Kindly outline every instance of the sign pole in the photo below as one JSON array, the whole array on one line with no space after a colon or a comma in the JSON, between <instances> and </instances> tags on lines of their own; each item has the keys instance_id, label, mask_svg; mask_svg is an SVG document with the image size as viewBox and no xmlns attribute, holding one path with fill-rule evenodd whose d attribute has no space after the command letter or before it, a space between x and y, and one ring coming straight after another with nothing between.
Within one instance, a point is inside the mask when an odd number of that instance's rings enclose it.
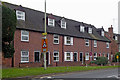
<instances>
[{"instance_id":1,"label":"sign pole","mask_svg":"<svg viewBox=\"0 0 120 80\"><path fill-rule=\"evenodd\" d=\"M44 52L44 68L46 71L46 52ZM44 33L46 33L46 0L45 1L45 29ZM46 39L46 35L44 35L45 40Z\"/></svg>"}]
</instances>

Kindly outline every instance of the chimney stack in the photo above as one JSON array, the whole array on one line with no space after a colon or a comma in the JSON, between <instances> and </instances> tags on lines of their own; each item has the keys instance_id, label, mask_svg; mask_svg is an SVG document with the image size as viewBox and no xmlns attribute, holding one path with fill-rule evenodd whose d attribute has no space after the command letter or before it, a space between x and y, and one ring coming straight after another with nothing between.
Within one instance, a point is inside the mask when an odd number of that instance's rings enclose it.
<instances>
[{"instance_id":1,"label":"chimney stack","mask_svg":"<svg viewBox=\"0 0 120 80\"><path fill-rule=\"evenodd\" d=\"M111 24L111 27L108 28L108 32L110 36L110 38L113 38L113 28Z\"/></svg>"}]
</instances>

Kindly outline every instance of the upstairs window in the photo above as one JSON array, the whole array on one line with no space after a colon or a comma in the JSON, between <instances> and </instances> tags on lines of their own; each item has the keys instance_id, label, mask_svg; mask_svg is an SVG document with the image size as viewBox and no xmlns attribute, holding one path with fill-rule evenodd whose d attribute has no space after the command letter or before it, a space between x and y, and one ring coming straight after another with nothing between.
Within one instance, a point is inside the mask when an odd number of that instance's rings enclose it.
<instances>
[{"instance_id":1,"label":"upstairs window","mask_svg":"<svg viewBox=\"0 0 120 80\"><path fill-rule=\"evenodd\" d=\"M29 31L23 30L21 30L21 41L29 41Z\"/></svg>"},{"instance_id":2,"label":"upstairs window","mask_svg":"<svg viewBox=\"0 0 120 80\"><path fill-rule=\"evenodd\" d=\"M21 51L21 62L29 62L29 52L27 51Z\"/></svg>"},{"instance_id":3,"label":"upstairs window","mask_svg":"<svg viewBox=\"0 0 120 80\"><path fill-rule=\"evenodd\" d=\"M109 48L109 43L107 41L106 46L106 48Z\"/></svg>"},{"instance_id":4,"label":"upstairs window","mask_svg":"<svg viewBox=\"0 0 120 80\"><path fill-rule=\"evenodd\" d=\"M73 37L65 36L64 37L64 44L67 45L73 45Z\"/></svg>"},{"instance_id":5,"label":"upstairs window","mask_svg":"<svg viewBox=\"0 0 120 80\"><path fill-rule=\"evenodd\" d=\"M17 10L16 9L16 14L17 20L24 20L25 22L25 12Z\"/></svg>"},{"instance_id":6,"label":"upstairs window","mask_svg":"<svg viewBox=\"0 0 120 80\"><path fill-rule=\"evenodd\" d=\"M85 39L85 46L89 46L89 40L87 39Z\"/></svg>"},{"instance_id":7,"label":"upstairs window","mask_svg":"<svg viewBox=\"0 0 120 80\"><path fill-rule=\"evenodd\" d=\"M54 34L53 36L54 38L53 43L55 44L59 44L59 35Z\"/></svg>"},{"instance_id":8,"label":"upstairs window","mask_svg":"<svg viewBox=\"0 0 120 80\"><path fill-rule=\"evenodd\" d=\"M57 61L59 61L59 52L58 51L54 51L53 55L55 63Z\"/></svg>"},{"instance_id":9,"label":"upstairs window","mask_svg":"<svg viewBox=\"0 0 120 80\"><path fill-rule=\"evenodd\" d=\"M98 41L94 40L94 47L97 47L97 42Z\"/></svg>"},{"instance_id":10,"label":"upstairs window","mask_svg":"<svg viewBox=\"0 0 120 80\"><path fill-rule=\"evenodd\" d=\"M63 18L61 21L61 28L67 29L66 28L66 22Z\"/></svg>"},{"instance_id":11,"label":"upstairs window","mask_svg":"<svg viewBox=\"0 0 120 80\"><path fill-rule=\"evenodd\" d=\"M101 35L104 36L104 31L101 31Z\"/></svg>"},{"instance_id":12,"label":"upstairs window","mask_svg":"<svg viewBox=\"0 0 120 80\"><path fill-rule=\"evenodd\" d=\"M92 28L88 28L88 31L91 35L92 33Z\"/></svg>"},{"instance_id":13,"label":"upstairs window","mask_svg":"<svg viewBox=\"0 0 120 80\"><path fill-rule=\"evenodd\" d=\"M80 26L80 32L84 32L84 26Z\"/></svg>"},{"instance_id":14,"label":"upstairs window","mask_svg":"<svg viewBox=\"0 0 120 80\"><path fill-rule=\"evenodd\" d=\"M55 20L50 18L48 18L48 26L50 26L54 27L55 25Z\"/></svg>"},{"instance_id":15,"label":"upstairs window","mask_svg":"<svg viewBox=\"0 0 120 80\"><path fill-rule=\"evenodd\" d=\"M118 38L119 37L115 36L115 40L118 40Z\"/></svg>"}]
</instances>

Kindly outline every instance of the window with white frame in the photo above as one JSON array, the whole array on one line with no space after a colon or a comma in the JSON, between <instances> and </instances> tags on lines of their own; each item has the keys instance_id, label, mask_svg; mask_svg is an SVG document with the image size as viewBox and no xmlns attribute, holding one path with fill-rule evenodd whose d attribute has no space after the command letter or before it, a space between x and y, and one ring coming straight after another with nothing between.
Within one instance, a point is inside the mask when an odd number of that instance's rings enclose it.
<instances>
[{"instance_id":1,"label":"window with white frame","mask_svg":"<svg viewBox=\"0 0 120 80\"><path fill-rule=\"evenodd\" d=\"M115 36L115 40L118 40L118 38L119 37Z\"/></svg>"},{"instance_id":2,"label":"window with white frame","mask_svg":"<svg viewBox=\"0 0 120 80\"><path fill-rule=\"evenodd\" d=\"M29 31L23 30L21 30L21 41L29 41Z\"/></svg>"},{"instance_id":3,"label":"window with white frame","mask_svg":"<svg viewBox=\"0 0 120 80\"><path fill-rule=\"evenodd\" d=\"M25 22L25 12L17 10L16 9L16 14L17 20L24 20Z\"/></svg>"},{"instance_id":4,"label":"window with white frame","mask_svg":"<svg viewBox=\"0 0 120 80\"><path fill-rule=\"evenodd\" d=\"M67 45L73 45L73 37L68 36L64 36L64 44Z\"/></svg>"},{"instance_id":5,"label":"window with white frame","mask_svg":"<svg viewBox=\"0 0 120 80\"><path fill-rule=\"evenodd\" d=\"M88 46L89 46L89 39L85 39L85 45Z\"/></svg>"},{"instance_id":6,"label":"window with white frame","mask_svg":"<svg viewBox=\"0 0 120 80\"><path fill-rule=\"evenodd\" d=\"M91 35L92 33L92 28L88 28L88 31Z\"/></svg>"},{"instance_id":7,"label":"window with white frame","mask_svg":"<svg viewBox=\"0 0 120 80\"><path fill-rule=\"evenodd\" d=\"M64 61L73 61L73 52L65 52L64 55Z\"/></svg>"},{"instance_id":8,"label":"window with white frame","mask_svg":"<svg viewBox=\"0 0 120 80\"><path fill-rule=\"evenodd\" d=\"M29 62L29 51L21 51L21 62Z\"/></svg>"},{"instance_id":9,"label":"window with white frame","mask_svg":"<svg viewBox=\"0 0 120 80\"><path fill-rule=\"evenodd\" d=\"M107 53L107 57L109 61L109 53Z\"/></svg>"},{"instance_id":10,"label":"window with white frame","mask_svg":"<svg viewBox=\"0 0 120 80\"><path fill-rule=\"evenodd\" d=\"M94 40L94 47L97 47L97 40Z\"/></svg>"},{"instance_id":11,"label":"window with white frame","mask_svg":"<svg viewBox=\"0 0 120 80\"><path fill-rule=\"evenodd\" d=\"M54 34L53 36L54 38L53 43L55 44L59 44L59 35Z\"/></svg>"},{"instance_id":12,"label":"window with white frame","mask_svg":"<svg viewBox=\"0 0 120 80\"><path fill-rule=\"evenodd\" d=\"M97 53L94 53L94 59L95 61L97 57Z\"/></svg>"},{"instance_id":13,"label":"window with white frame","mask_svg":"<svg viewBox=\"0 0 120 80\"><path fill-rule=\"evenodd\" d=\"M84 32L84 26L80 26L80 32Z\"/></svg>"},{"instance_id":14,"label":"window with white frame","mask_svg":"<svg viewBox=\"0 0 120 80\"><path fill-rule=\"evenodd\" d=\"M48 26L50 26L54 27L55 25L55 20L50 18L48 18Z\"/></svg>"},{"instance_id":15,"label":"window with white frame","mask_svg":"<svg viewBox=\"0 0 120 80\"><path fill-rule=\"evenodd\" d=\"M106 46L106 48L109 48L109 43L107 41Z\"/></svg>"},{"instance_id":16,"label":"window with white frame","mask_svg":"<svg viewBox=\"0 0 120 80\"><path fill-rule=\"evenodd\" d=\"M85 53L85 60L89 60L89 53Z\"/></svg>"},{"instance_id":17,"label":"window with white frame","mask_svg":"<svg viewBox=\"0 0 120 80\"><path fill-rule=\"evenodd\" d=\"M104 31L101 31L101 35L104 36Z\"/></svg>"},{"instance_id":18,"label":"window with white frame","mask_svg":"<svg viewBox=\"0 0 120 80\"><path fill-rule=\"evenodd\" d=\"M58 51L54 51L53 55L54 59L54 61L59 61L59 52Z\"/></svg>"},{"instance_id":19,"label":"window with white frame","mask_svg":"<svg viewBox=\"0 0 120 80\"><path fill-rule=\"evenodd\" d=\"M66 22L63 18L61 21L61 28L67 29L66 28Z\"/></svg>"}]
</instances>

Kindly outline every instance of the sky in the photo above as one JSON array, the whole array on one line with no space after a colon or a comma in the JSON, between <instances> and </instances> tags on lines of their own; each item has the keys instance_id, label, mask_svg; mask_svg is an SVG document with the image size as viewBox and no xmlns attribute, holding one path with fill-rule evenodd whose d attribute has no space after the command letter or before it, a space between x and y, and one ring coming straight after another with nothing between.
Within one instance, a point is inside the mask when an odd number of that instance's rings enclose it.
<instances>
[{"instance_id":1,"label":"sky","mask_svg":"<svg viewBox=\"0 0 120 80\"><path fill-rule=\"evenodd\" d=\"M116 33L118 33L118 3L120 0L46 0L47 3L46 2L47 8L47 13L51 13L58 16L64 17L70 19L71 19L93 25L97 28L101 28L103 26L106 32L107 30L108 32L108 28L112 25L113 25L114 31ZM3 1L19 5L23 5L21 6L26 7L37 10L45 12L44 11L44 2L45 0L0 0Z\"/></svg>"}]
</instances>

